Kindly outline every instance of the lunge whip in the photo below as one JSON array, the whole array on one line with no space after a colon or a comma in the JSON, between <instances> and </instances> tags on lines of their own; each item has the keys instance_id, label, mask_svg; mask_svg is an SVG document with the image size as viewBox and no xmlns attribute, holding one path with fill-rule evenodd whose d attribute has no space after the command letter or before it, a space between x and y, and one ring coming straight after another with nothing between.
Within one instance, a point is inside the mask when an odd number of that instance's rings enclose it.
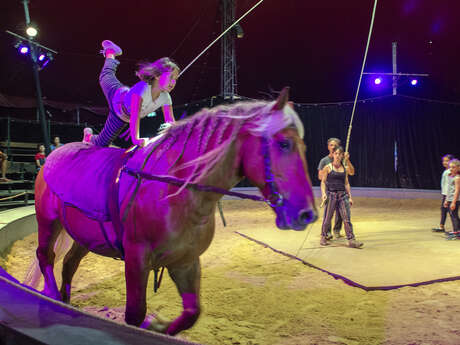
<instances>
[{"instance_id":1,"label":"lunge whip","mask_svg":"<svg viewBox=\"0 0 460 345\"><path fill-rule=\"evenodd\" d=\"M265 0L261 0L257 3L245 13L237 20L224 31L212 42L197 56L180 72L179 77L202 55L213 45L224 35L237 24L246 16Z\"/></svg>"},{"instance_id":2,"label":"lunge whip","mask_svg":"<svg viewBox=\"0 0 460 345\"><path fill-rule=\"evenodd\" d=\"M378 0L375 0L374 4L373 9L368 37L367 43L366 47L363 61L360 75L357 89L354 101L348 132L346 141L345 152L348 152L349 144L351 135L352 125L353 120L357 102L359 92L362 78L366 61L367 57L368 50L372 33L375 16L377 3Z\"/></svg>"}]
</instances>

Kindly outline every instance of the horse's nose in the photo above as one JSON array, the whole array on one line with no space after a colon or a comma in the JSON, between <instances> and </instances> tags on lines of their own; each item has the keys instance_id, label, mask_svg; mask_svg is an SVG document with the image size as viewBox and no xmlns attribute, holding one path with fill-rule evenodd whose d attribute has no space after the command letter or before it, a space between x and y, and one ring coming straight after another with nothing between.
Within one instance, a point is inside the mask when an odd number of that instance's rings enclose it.
<instances>
[{"instance_id":1,"label":"horse's nose","mask_svg":"<svg viewBox=\"0 0 460 345\"><path fill-rule=\"evenodd\" d=\"M311 209L307 210L301 210L299 213L298 218L298 222L301 224L306 225L315 221L316 221L317 217L316 212L313 210L309 210Z\"/></svg>"}]
</instances>

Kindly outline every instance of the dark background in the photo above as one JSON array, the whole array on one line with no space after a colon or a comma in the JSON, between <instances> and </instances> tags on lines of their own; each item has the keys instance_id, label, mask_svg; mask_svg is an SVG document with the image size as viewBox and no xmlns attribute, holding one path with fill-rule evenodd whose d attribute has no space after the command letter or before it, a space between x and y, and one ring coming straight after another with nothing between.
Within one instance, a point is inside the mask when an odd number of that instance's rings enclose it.
<instances>
[{"instance_id":1,"label":"dark background","mask_svg":"<svg viewBox=\"0 0 460 345\"><path fill-rule=\"evenodd\" d=\"M221 33L219 0L170 0L161 2L149 0L115 1L102 0L94 1L30 0L30 17L39 27L38 42L60 52L41 74L43 93L48 99L98 105L105 105L105 100L98 84L98 74L104 60L99 53L101 40L111 39L124 49L118 74L121 81L129 85L136 82L134 71L138 61L170 56L183 68ZM347 101L353 99L357 85L370 24L373 0L346 1L266 0L241 22L245 35L236 41L238 94L258 99L271 89L278 90L287 85L292 88L292 99L298 103ZM398 41L398 63L400 72L430 73L430 78L424 79L417 91L402 87L401 93L416 92L417 96L445 100L460 101L460 34L457 23L460 4L457 0L385 0L378 3L366 71L391 71L391 42ZM24 9L20 0L2 0L0 6L0 92L10 95L34 96L34 87L30 65L13 47L14 39L3 31L8 30L24 35ZM220 46L218 42L192 66L180 79L172 95L174 104L183 104L220 94ZM237 18L254 5L257 0L237 0ZM362 90L362 97L376 96L391 90L369 91L365 79Z\"/></svg>"}]
</instances>

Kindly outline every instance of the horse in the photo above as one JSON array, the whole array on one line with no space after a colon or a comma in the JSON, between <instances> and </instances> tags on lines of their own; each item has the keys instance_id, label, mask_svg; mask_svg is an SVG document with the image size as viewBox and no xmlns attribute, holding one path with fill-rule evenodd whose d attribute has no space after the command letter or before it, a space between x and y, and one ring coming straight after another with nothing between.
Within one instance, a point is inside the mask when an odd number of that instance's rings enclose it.
<instances>
[{"instance_id":1,"label":"horse","mask_svg":"<svg viewBox=\"0 0 460 345\"><path fill-rule=\"evenodd\" d=\"M288 97L288 90L286 87L275 101L243 101L229 105L221 105L210 109L204 108L193 116L177 122L164 133L144 147L133 150L113 176L113 184L118 186L109 193L113 211L112 218L101 223L74 205L64 202L59 194L52 189L46 179L46 164L37 176L35 193L38 230L38 245L36 254L44 281L43 295L70 303L71 282L81 260L90 251L104 256L123 259L125 267L126 295L125 321L129 324L173 335L193 326L201 312L199 296L201 271L200 256L209 246L214 236L216 204L223 195L218 190L229 190L245 177L257 187L276 215L276 226L281 229L304 230L308 224L316 220L317 214L305 156L306 150L303 140L304 128ZM183 312L171 322L146 315L146 289L150 271L165 268L175 284L183 302ZM62 285L58 288L53 271L55 256L53 246L60 233L65 230L74 241L63 262ZM174 184L148 178L144 176L170 177L183 182ZM110 155L124 149L96 148ZM197 185L212 186L211 191L202 191L192 187ZM82 181L88 185L92 181Z\"/></svg>"}]
</instances>

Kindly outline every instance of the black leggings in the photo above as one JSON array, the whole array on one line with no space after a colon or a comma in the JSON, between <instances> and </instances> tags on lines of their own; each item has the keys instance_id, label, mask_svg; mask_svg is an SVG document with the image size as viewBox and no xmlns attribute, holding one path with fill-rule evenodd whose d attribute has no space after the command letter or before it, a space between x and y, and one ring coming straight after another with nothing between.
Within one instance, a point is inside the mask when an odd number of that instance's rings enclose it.
<instances>
[{"instance_id":1,"label":"black leggings","mask_svg":"<svg viewBox=\"0 0 460 345\"><path fill-rule=\"evenodd\" d=\"M446 219L449 209L445 207L444 208L444 204L446 197L446 195L442 195L441 212L441 216L440 225L444 226L445 224Z\"/></svg>"}]
</instances>

